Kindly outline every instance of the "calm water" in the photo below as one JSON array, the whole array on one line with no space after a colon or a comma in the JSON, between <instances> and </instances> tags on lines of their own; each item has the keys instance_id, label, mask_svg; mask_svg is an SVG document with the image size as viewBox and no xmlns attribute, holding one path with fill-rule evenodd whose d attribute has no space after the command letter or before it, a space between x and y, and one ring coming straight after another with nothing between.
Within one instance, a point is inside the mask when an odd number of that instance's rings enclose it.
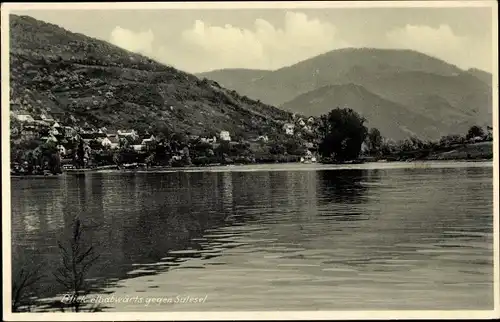
<instances>
[{"instance_id":1,"label":"calm water","mask_svg":"<svg viewBox=\"0 0 500 322\"><path fill-rule=\"evenodd\" d=\"M106 310L134 311L209 310L261 310L468 309L493 309L493 237L492 164L431 164L425 168L407 165L377 169L364 165L359 169L330 169L326 167L288 166L260 166L258 171L175 172L157 173L96 173L83 176L67 175L57 178L12 178L12 211L13 273L41 262L47 274L36 292L41 299L54 297L65 291L53 280L52 273L60 263L57 241L66 239L74 216L79 216L87 228L85 236L96 244L101 256L89 275L95 294L124 298L136 296L147 298L199 297L205 299L203 303L119 303L107 304ZM253 167L235 168L248 171Z\"/></svg>"}]
</instances>

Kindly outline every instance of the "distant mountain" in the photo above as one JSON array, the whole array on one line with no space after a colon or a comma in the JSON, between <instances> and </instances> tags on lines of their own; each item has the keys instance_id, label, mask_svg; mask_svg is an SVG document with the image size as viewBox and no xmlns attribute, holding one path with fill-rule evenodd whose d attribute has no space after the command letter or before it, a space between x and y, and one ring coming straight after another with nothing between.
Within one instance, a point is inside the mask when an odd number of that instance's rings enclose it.
<instances>
[{"instance_id":1,"label":"distant mountain","mask_svg":"<svg viewBox=\"0 0 500 322\"><path fill-rule=\"evenodd\" d=\"M355 107L355 110L367 119L367 127L375 127L381 130L383 136L399 140L414 135L422 134L419 137L427 139L436 137L440 135L439 127L442 125L431 118L426 117L414 112L402 105L387 100L377 95L370 92L360 85L351 84L333 85L325 86L301 95L281 106L291 112L302 112L308 115L317 116L328 113L332 108L339 107Z\"/></svg>"},{"instance_id":2,"label":"distant mountain","mask_svg":"<svg viewBox=\"0 0 500 322\"><path fill-rule=\"evenodd\" d=\"M450 129L455 133L462 132L474 124L491 125L492 95L491 85L486 82L488 78L484 72L474 70L464 71L457 67L443 61L412 50L401 50L362 48L358 49L348 48L329 52L272 72L264 73L262 77L249 82L232 80L240 78L240 73L233 73L233 79L230 71L226 71L222 79L217 72L205 73L205 77L212 79L247 96L273 105L294 106L294 111L306 114L317 107L305 104L300 107L292 103L298 96L327 86L353 84L359 85L370 93L384 100L385 104L394 104L434 122L428 124L429 127L437 126L437 130L432 136L437 139L439 135L449 134ZM361 96L348 106L358 111L367 109L356 106L355 101L365 101ZM415 129L416 136L427 137L431 135L423 129ZM344 103L337 98L329 96L331 100L331 108ZM393 120L402 126L411 127L403 119ZM381 128L381 132L392 132L392 130ZM390 119L389 115L380 117ZM322 91L313 93L320 95Z\"/></svg>"},{"instance_id":3,"label":"distant mountain","mask_svg":"<svg viewBox=\"0 0 500 322\"><path fill-rule=\"evenodd\" d=\"M240 134L256 134L262 130L276 129L278 120L287 120L291 116L282 110L241 96L234 91L223 88L212 81L204 81L195 76L161 64L143 56L129 52L106 42L68 31L55 25L46 23L27 16L10 15L10 34L11 107L13 111L25 110L33 114L47 113L69 123L72 116L81 125L105 126L109 129L130 128L155 129L164 128L177 132L190 132L194 134L202 134L208 131L228 130Z\"/></svg>"}]
</instances>

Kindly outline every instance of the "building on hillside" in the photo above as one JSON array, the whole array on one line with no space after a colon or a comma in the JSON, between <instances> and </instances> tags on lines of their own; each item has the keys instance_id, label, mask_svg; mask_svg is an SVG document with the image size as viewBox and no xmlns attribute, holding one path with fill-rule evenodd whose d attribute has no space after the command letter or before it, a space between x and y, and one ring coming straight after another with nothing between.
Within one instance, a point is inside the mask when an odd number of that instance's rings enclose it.
<instances>
[{"instance_id":1,"label":"building on hillside","mask_svg":"<svg viewBox=\"0 0 500 322\"><path fill-rule=\"evenodd\" d=\"M83 132L80 136L83 141L88 144L91 141L96 139L97 138L95 134L96 133L91 133Z\"/></svg>"},{"instance_id":2,"label":"building on hillside","mask_svg":"<svg viewBox=\"0 0 500 322\"><path fill-rule=\"evenodd\" d=\"M133 144L135 145L131 145L131 146L134 150L138 152L144 150L145 148L146 147L141 144Z\"/></svg>"},{"instance_id":3,"label":"building on hillside","mask_svg":"<svg viewBox=\"0 0 500 322\"><path fill-rule=\"evenodd\" d=\"M104 133L97 132L92 135L94 135L96 140L100 143L106 138L107 138L107 135Z\"/></svg>"},{"instance_id":4,"label":"building on hillside","mask_svg":"<svg viewBox=\"0 0 500 322\"><path fill-rule=\"evenodd\" d=\"M80 134L91 134L96 133L95 129L88 127L84 127L86 128L82 128L80 132L82 133Z\"/></svg>"},{"instance_id":5,"label":"building on hillside","mask_svg":"<svg viewBox=\"0 0 500 322\"><path fill-rule=\"evenodd\" d=\"M306 123L303 119L304 118L300 118L297 120L297 124L301 127L303 127L307 124Z\"/></svg>"},{"instance_id":6,"label":"building on hillside","mask_svg":"<svg viewBox=\"0 0 500 322\"><path fill-rule=\"evenodd\" d=\"M294 133L295 125L291 123L286 123L283 125L283 129L284 129L286 134L289 135L293 135Z\"/></svg>"},{"instance_id":7,"label":"building on hillside","mask_svg":"<svg viewBox=\"0 0 500 322\"><path fill-rule=\"evenodd\" d=\"M53 122L54 120L53 118L43 113L40 116L41 120L43 120L47 122Z\"/></svg>"},{"instance_id":8,"label":"building on hillside","mask_svg":"<svg viewBox=\"0 0 500 322\"><path fill-rule=\"evenodd\" d=\"M231 141L231 139L230 132L226 131L221 131L220 133L220 137L221 141Z\"/></svg>"},{"instance_id":9,"label":"building on hillside","mask_svg":"<svg viewBox=\"0 0 500 322\"><path fill-rule=\"evenodd\" d=\"M200 140L201 142L206 143L210 143L212 144L217 142L217 140L216 136L211 137L213 138L205 137L201 137Z\"/></svg>"},{"instance_id":10,"label":"building on hillside","mask_svg":"<svg viewBox=\"0 0 500 322\"><path fill-rule=\"evenodd\" d=\"M18 121L23 122L31 123L35 121L33 117L31 115L22 113L24 114L17 114L15 117Z\"/></svg>"},{"instance_id":11,"label":"building on hillside","mask_svg":"<svg viewBox=\"0 0 500 322\"><path fill-rule=\"evenodd\" d=\"M20 135L23 140L29 140L34 139L40 137L40 133L37 128L36 126L30 125L28 126L24 126L20 132Z\"/></svg>"},{"instance_id":12,"label":"building on hillside","mask_svg":"<svg viewBox=\"0 0 500 322\"><path fill-rule=\"evenodd\" d=\"M111 149L115 149L119 148L120 144L119 137L116 135L109 135L101 141L101 145L104 147L107 147Z\"/></svg>"},{"instance_id":13,"label":"building on hillside","mask_svg":"<svg viewBox=\"0 0 500 322\"><path fill-rule=\"evenodd\" d=\"M49 143L54 142L52 143L57 143L57 138L53 135L49 134L49 135L41 137L41 140L45 142L45 143Z\"/></svg>"},{"instance_id":14,"label":"building on hillside","mask_svg":"<svg viewBox=\"0 0 500 322\"><path fill-rule=\"evenodd\" d=\"M61 134L63 134L56 128L51 128L49 132L52 135L57 136Z\"/></svg>"},{"instance_id":15,"label":"building on hillside","mask_svg":"<svg viewBox=\"0 0 500 322\"><path fill-rule=\"evenodd\" d=\"M154 135L152 135L148 138L146 138L141 141L141 145L145 147L146 149L150 149L154 144L156 141L156 139Z\"/></svg>"},{"instance_id":16,"label":"building on hillside","mask_svg":"<svg viewBox=\"0 0 500 322\"><path fill-rule=\"evenodd\" d=\"M136 140L138 137L138 135L136 131L134 130L118 130L117 133L120 136L133 138L131 139Z\"/></svg>"},{"instance_id":17,"label":"building on hillside","mask_svg":"<svg viewBox=\"0 0 500 322\"><path fill-rule=\"evenodd\" d=\"M56 120L52 125L53 128L60 128L61 126Z\"/></svg>"},{"instance_id":18,"label":"building on hillside","mask_svg":"<svg viewBox=\"0 0 500 322\"><path fill-rule=\"evenodd\" d=\"M34 124L40 128L48 128L50 127L50 123L47 122L43 120L40 120L36 119L35 121L34 119Z\"/></svg>"},{"instance_id":19,"label":"building on hillside","mask_svg":"<svg viewBox=\"0 0 500 322\"><path fill-rule=\"evenodd\" d=\"M312 116L308 118L307 121L308 124L311 125L315 123L315 121L314 116L313 118Z\"/></svg>"},{"instance_id":20,"label":"building on hillside","mask_svg":"<svg viewBox=\"0 0 500 322\"><path fill-rule=\"evenodd\" d=\"M152 142L155 142L156 140L155 136L153 135L152 135L148 138L146 138L141 141L141 144L144 145L148 144Z\"/></svg>"}]
</instances>

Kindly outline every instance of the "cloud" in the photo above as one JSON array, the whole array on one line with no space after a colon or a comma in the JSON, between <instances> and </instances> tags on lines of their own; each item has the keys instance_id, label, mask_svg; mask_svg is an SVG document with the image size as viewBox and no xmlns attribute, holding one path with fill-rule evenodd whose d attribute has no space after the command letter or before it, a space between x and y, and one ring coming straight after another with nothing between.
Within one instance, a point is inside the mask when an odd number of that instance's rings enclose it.
<instances>
[{"instance_id":1,"label":"cloud","mask_svg":"<svg viewBox=\"0 0 500 322\"><path fill-rule=\"evenodd\" d=\"M168 37L159 30L155 30L157 38L152 30L136 32L116 26L111 33L110 42L125 49L146 55L168 65L193 73L226 68L278 69L335 49L353 46L347 40L339 37L336 26L331 23L310 18L306 14L298 12L286 12L283 26L277 26L263 19L256 19L251 28L241 28L229 24L221 25L211 25L201 20L196 20L192 26L173 36ZM478 37L465 37L457 35L451 27L445 24L435 27L408 24L404 26L390 30L369 47L399 48L412 49L444 60L465 69L472 67L492 70L492 55L491 40Z\"/></svg>"},{"instance_id":2,"label":"cloud","mask_svg":"<svg viewBox=\"0 0 500 322\"><path fill-rule=\"evenodd\" d=\"M286 12L284 22L284 26L279 28L264 19L256 19L252 28L244 29L228 24L224 25L210 25L201 20L197 20L192 26L181 33L179 39L166 41L154 48L153 42L155 37L151 31L144 33L137 33L118 27L113 30L111 37L113 43L121 47L132 51L144 53L162 62L186 71L196 73L215 69L232 68L275 69L296 63L300 61L334 49L348 46L348 44L337 37L335 25L315 19L311 19L302 13L294 12Z\"/></svg>"},{"instance_id":3,"label":"cloud","mask_svg":"<svg viewBox=\"0 0 500 322\"><path fill-rule=\"evenodd\" d=\"M153 46L154 36L153 32L149 30L145 32L140 32L136 33L127 29L121 28L119 25L112 30L110 38L110 42L115 45L130 51L147 55L153 54Z\"/></svg>"},{"instance_id":4,"label":"cloud","mask_svg":"<svg viewBox=\"0 0 500 322\"><path fill-rule=\"evenodd\" d=\"M198 53L205 61L200 61L192 68L200 70L206 70L224 68L251 68L274 69L293 64L310 57L347 45L336 37L336 28L331 24L308 18L304 13L288 12L285 15L284 28L278 28L267 21L262 19L256 19L252 30L246 29L241 29L231 25L219 26L206 25L203 21L198 20L191 29L182 32L182 44Z\"/></svg>"},{"instance_id":5,"label":"cloud","mask_svg":"<svg viewBox=\"0 0 500 322\"><path fill-rule=\"evenodd\" d=\"M443 24L436 28L420 25L409 25L389 31L386 35L389 47L394 48L401 48L414 50L442 59L459 67L465 69L475 66L488 70L491 68L491 48L483 45L489 41L483 42L479 42L469 38L456 35L448 25Z\"/></svg>"}]
</instances>

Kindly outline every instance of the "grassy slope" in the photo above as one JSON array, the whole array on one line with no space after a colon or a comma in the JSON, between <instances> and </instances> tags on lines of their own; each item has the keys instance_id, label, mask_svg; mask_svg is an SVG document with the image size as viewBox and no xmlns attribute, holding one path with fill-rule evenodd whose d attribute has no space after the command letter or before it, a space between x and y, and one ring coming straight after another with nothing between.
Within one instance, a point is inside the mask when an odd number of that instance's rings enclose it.
<instances>
[{"instance_id":1,"label":"grassy slope","mask_svg":"<svg viewBox=\"0 0 500 322\"><path fill-rule=\"evenodd\" d=\"M277 108L251 100L232 91L221 87L215 82L203 81L195 76L158 63L146 57L132 53L102 41L67 31L57 26L30 17L10 15L11 41L10 54L11 80L11 109L28 109L34 114L45 112L56 114L65 121L69 121L69 115L74 115L81 126L85 123L97 126L105 126L112 129L135 127L149 127L153 129L164 127L174 131L187 131L200 134L210 130L224 130L244 134L257 134L260 129L275 129L277 120L289 119L289 114ZM113 98L106 97L106 92L112 92Z\"/></svg>"}]
</instances>

